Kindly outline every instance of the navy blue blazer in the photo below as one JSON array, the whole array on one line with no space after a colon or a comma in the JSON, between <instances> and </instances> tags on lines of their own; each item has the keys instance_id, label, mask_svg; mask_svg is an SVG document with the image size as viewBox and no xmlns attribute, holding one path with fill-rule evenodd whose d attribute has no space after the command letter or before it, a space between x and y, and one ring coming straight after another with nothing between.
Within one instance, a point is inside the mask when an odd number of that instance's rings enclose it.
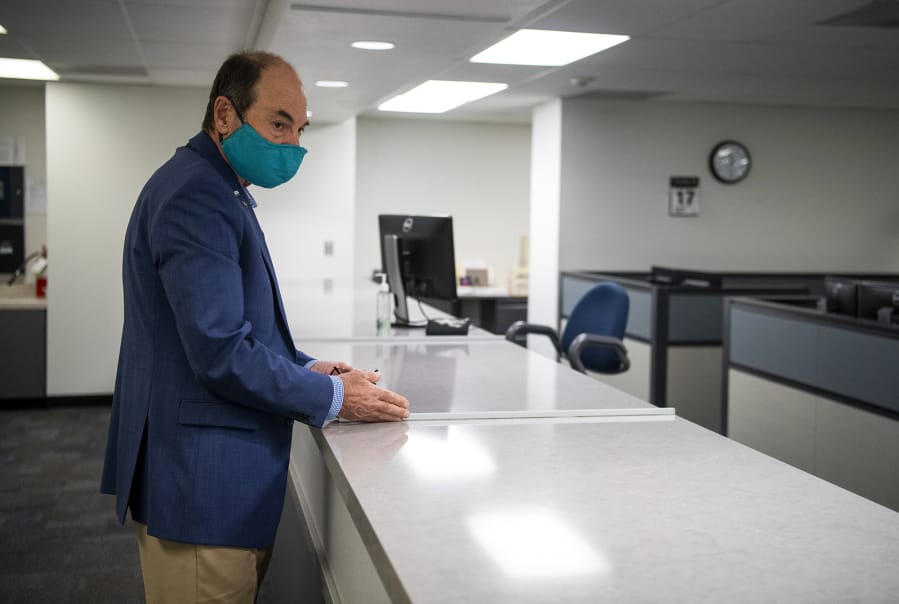
<instances>
[{"instance_id":1,"label":"navy blue blazer","mask_svg":"<svg viewBox=\"0 0 899 604\"><path fill-rule=\"evenodd\" d=\"M169 540L200 544L263 548L272 546L283 506L293 419L319 427L324 423L334 395L331 378L302 367L312 358L296 350L287 323L273 266L250 200L209 135L201 132L182 147L147 182L137 201L126 232L123 259L124 322L101 490L116 495L116 513L122 523L130 506L133 519L147 524L150 535Z\"/></svg>"}]
</instances>

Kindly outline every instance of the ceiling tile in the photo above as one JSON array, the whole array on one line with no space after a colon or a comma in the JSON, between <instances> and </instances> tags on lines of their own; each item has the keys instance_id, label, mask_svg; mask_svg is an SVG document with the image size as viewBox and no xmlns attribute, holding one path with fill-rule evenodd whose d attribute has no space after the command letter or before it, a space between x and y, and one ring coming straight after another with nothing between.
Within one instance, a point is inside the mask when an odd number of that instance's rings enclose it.
<instances>
[{"instance_id":1,"label":"ceiling tile","mask_svg":"<svg viewBox=\"0 0 899 604\"><path fill-rule=\"evenodd\" d=\"M189 69L212 70L214 74L227 57L238 49L226 44L202 44L178 42L159 43L155 42L143 42L142 47L147 63L155 69L165 70L172 69L180 70Z\"/></svg>"},{"instance_id":2,"label":"ceiling tile","mask_svg":"<svg viewBox=\"0 0 899 604\"><path fill-rule=\"evenodd\" d=\"M231 44L236 50L242 46L253 15L251 8L208 8L174 7L141 4L129 6L128 11L136 33L142 42L183 42L201 44Z\"/></svg>"},{"instance_id":3,"label":"ceiling tile","mask_svg":"<svg viewBox=\"0 0 899 604\"><path fill-rule=\"evenodd\" d=\"M52 0L27 0L29 1L3 2L0 6L0 22L9 32L10 36L25 36L36 34L88 35L103 39L130 39L126 21L118 4L114 2L75 0L68 1Z\"/></svg>"}]
</instances>

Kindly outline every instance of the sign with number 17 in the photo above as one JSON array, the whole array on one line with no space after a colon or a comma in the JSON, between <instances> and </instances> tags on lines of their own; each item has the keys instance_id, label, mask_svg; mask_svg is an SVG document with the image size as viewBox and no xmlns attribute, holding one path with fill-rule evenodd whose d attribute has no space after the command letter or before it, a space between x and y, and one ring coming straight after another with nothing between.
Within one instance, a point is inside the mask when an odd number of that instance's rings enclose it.
<instances>
[{"instance_id":1,"label":"sign with number 17","mask_svg":"<svg viewBox=\"0 0 899 604\"><path fill-rule=\"evenodd\" d=\"M692 176L670 176L669 201L669 215L675 217L691 217L698 216L700 212L699 195L698 191L699 185L699 178Z\"/></svg>"}]
</instances>

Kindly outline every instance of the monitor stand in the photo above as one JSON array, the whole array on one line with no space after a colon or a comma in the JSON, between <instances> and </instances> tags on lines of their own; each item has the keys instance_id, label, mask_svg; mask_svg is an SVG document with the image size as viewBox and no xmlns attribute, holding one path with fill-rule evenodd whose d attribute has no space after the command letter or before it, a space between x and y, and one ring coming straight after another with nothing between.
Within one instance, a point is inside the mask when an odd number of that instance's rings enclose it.
<instances>
[{"instance_id":1,"label":"monitor stand","mask_svg":"<svg viewBox=\"0 0 899 604\"><path fill-rule=\"evenodd\" d=\"M405 289L400 264L399 238L395 235L384 235L384 245L387 279L389 287L394 296L395 303L394 312L395 320L392 327L423 327L425 323L415 323L410 320Z\"/></svg>"}]
</instances>

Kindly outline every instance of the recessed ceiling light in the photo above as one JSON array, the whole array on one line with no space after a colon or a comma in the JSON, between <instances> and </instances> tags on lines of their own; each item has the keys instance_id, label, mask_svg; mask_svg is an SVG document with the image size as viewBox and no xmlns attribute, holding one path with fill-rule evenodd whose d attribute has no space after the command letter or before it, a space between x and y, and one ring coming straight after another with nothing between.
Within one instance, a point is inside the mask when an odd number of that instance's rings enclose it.
<instances>
[{"instance_id":1,"label":"recessed ceiling light","mask_svg":"<svg viewBox=\"0 0 899 604\"><path fill-rule=\"evenodd\" d=\"M345 81L331 80L320 80L315 82L315 85L319 87L330 88L343 88L348 87L349 83Z\"/></svg>"},{"instance_id":2,"label":"recessed ceiling light","mask_svg":"<svg viewBox=\"0 0 899 604\"><path fill-rule=\"evenodd\" d=\"M0 58L0 78L39 80L59 80L59 76L41 61L20 59Z\"/></svg>"},{"instance_id":3,"label":"recessed ceiling light","mask_svg":"<svg viewBox=\"0 0 899 604\"><path fill-rule=\"evenodd\" d=\"M481 63L542 66L563 66L629 40L629 36L619 35L524 29L518 31L471 58L470 62Z\"/></svg>"},{"instance_id":4,"label":"recessed ceiling light","mask_svg":"<svg viewBox=\"0 0 899 604\"><path fill-rule=\"evenodd\" d=\"M466 103L488 96L506 89L508 85L503 83L429 80L405 93L392 98L378 106L378 110L385 111L422 113L442 113Z\"/></svg>"},{"instance_id":5,"label":"recessed ceiling light","mask_svg":"<svg viewBox=\"0 0 899 604\"><path fill-rule=\"evenodd\" d=\"M372 41L362 40L352 42L351 45L354 48L366 50L389 50L395 48L395 44L387 41Z\"/></svg>"},{"instance_id":6,"label":"recessed ceiling light","mask_svg":"<svg viewBox=\"0 0 899 604\"><path fill-rule=\"evenodd\" d=\"M0 35L8 33L6 29L1 25L0 26Z\"/></svg>"}]
</instances>

